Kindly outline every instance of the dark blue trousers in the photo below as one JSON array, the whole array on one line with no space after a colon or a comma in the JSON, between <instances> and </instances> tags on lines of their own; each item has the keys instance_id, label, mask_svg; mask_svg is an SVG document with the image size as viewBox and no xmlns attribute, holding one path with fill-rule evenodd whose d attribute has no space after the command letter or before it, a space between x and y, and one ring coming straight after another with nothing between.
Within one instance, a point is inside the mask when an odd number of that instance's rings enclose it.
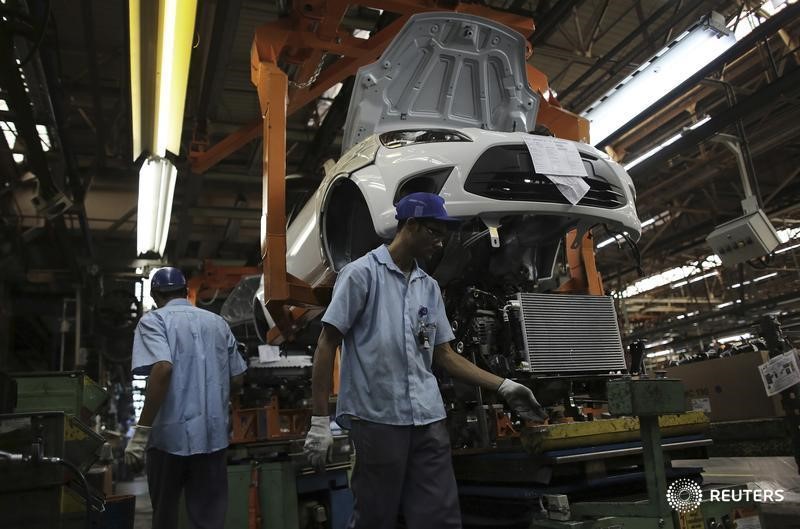
<instances>
[{"instance_id":1,"label":"dark blue trousers","mask_svg":"<svg viewBox=\"0 0 800 529\"><path fill-rule=\"evenodd\" d=\"M178 515L181 493L184 493L187 513L191 526L195 529L223 529L226 514L228 493L226 449L211 453L186 456L179 456L152 448L147 451L146 460L146 468L149 492L153 509L152 529L178 529Z\"/></svg>"},{"instance_id":2,"label":"dark blue trousers","mask_svg":"<svg viewBox=\"0 0 800 529\"><path fill-rule=\"evenodd\" d=\"M422 426L396 426L379 424L361 420L353 420L350 435L355 447L356 457L350 485L354 498L354 508L348 529L395 529L399 511L403 514L408 529L462 529L457 488L453 470L449 437L444 420Z\"/></svg>"}]
</instances>

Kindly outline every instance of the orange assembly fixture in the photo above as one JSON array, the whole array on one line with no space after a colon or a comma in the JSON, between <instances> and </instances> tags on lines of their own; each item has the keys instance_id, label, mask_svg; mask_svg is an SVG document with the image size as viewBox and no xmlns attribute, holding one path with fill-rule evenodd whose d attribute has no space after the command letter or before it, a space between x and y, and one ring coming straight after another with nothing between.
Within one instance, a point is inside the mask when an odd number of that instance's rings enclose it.
<instances>
[{"instance_id":1,"label":"orange assembly fixture","mask_svg":"<svg viewBox=\"0 0 800 529\"><path fill-rule=\"evenodd\" d=\"M400 15L395 20L366 39L360 39L339 27L348 9L358 5L344 0L310 0L296 4L290 16L266 23L257 28L251 50L251 78L258 91L261 116L206 150L189 154L193 173L203 173L229 155L259 136L263 134L263 206L261 250L267 308L274 317L280 334L271 333L270 343L289 338L307 313L288 308L324 307L330 297L330 286L314 289L286 272L285 185L286 167L286 118L320 96L331 87L356 73L359 68L375 61L414 13L436 11L452 11L471 14L495 20L514 29L529 38L535 26L531 18L496 10L482 5L434 0L372 0L367 7ZM588 139L588 121L562 109L549 91L546 75L529 65L527 72L530 85L541 94L539 123L545 125L558 137L582 141ZM287 76L278 66L279 61L297 65L294 87L290 88ZM328 55L338 56L323 68Z\"/></svg>"},{"instance_id":2,"label":"orange assembly fixture","mask_svg":"<svg viewBox=\"0 0 800 529\"><path fill-rule=\"evenodd\" d=\"M187 283L188 299L194 306L200 300L216 297L220 291L227 291L233 289L240 281L242 277L259 273L259 269L255 267L223 266L215 265L210 259L203 262L203 268L202 273L191 278Z\"/></svg>"}]
</instances>

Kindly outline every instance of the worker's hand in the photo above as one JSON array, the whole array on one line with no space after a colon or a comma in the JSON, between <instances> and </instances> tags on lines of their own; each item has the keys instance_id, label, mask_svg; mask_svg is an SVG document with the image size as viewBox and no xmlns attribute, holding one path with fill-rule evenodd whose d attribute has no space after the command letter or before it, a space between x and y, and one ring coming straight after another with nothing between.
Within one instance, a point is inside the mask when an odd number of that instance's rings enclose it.
<instances>
[{"instance_id":1,"label":"worker's hand","mask_svg":"<svg viewBox=\"0 0 800 529\"><path fill-rule=\"evenodd\" d=\"M134 433L126 447L124 455L124 460L128 468L135 474L140 472L144 469L145 459L145 454L148 440L151 429L149 426L136 425L134 428Z\"/></svg>"},{"instance_id":2,"label":"worker's hand","mask_svg":"<svg viewBox=\"0 0 800 529\"><path fill-rule=\"evenodd\" d=\"M311 421L311 426L307 434L304 446L304 453L315 468L319 470L323 470L328 459L330 449L333 443L333 438L330 427L330 418L327 416L312 416Z\"/></svg>"},{"instance_id":3,"label":"worker's hand","mask_svg":"<svg viewBox=\"0 0 800 529\"><path fill-rule=\"evenodd\" d=\"M546 413L529 388L521 384L515 382L509 379L505 379L498 388L497 392L511 407L522 419L541 422L547 419Z\"/></svg>"}]
</instances>

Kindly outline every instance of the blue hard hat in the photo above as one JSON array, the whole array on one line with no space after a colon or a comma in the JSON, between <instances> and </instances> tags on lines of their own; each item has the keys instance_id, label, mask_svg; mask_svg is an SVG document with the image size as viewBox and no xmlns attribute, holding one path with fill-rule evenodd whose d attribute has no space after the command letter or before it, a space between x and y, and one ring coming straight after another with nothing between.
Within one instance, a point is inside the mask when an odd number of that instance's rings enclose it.
<instances>
[{"instance_id":1,"label":"blue hard hat","mask_svg":"<svg viewBox=\"0 0 800 529\"><path fill-rule=\"evenodd\" d=\"M151 281L151 289L160 292L165 292L179 290L186 287L186 280L183 274L179 269L172 267L164 267L157 270L153 275Z\"/></svg>"},{"instance_id":2,"label":"blue hard hat","mask_svg":"<svg viewBox=\"0 0 800 529\"><path fill-rule=\"evenodd\" d=\"M411 218L426 218L448 222L460 222L459 219L448 216L444 206L445 202L443 198L437 194L422 192L416 192L405 196L396 205L396 214L395 218L398 220L405 220Z\"/></svg>"}]
</instances>

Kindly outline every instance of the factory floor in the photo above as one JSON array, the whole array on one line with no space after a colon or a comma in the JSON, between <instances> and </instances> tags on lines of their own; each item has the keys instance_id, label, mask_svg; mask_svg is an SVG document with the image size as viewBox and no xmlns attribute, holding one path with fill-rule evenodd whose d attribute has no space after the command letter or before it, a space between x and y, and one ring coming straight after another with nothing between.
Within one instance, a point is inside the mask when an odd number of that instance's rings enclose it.
<instances>
[{"instance_id":1,"label":"factory floor","mask_svg":"<svg viewBox=\"0 0 800 529\"><path fill-rule=\"evenodd\" d=\"M152 509L148 492L148 488L145 476L140 476L129 482L118 482L116 489L116 494L127 494L136 496L136 501L134 525L134 529L151 529L151 525Z\"/></svg>"},{"instance_id":2,"label":"factory floor","mask_svg":"<svg viewBox=\"0 0 800 529\"><path fill-rule=\"evenodd\" d=\"M762 510L764 525L761 529L800 529L800 475L794 459L790 457L738 457L734 458L714 458L703 460L693 460L673 461L673 467L695 467L700 466L704 468L703 479L705 485L714 485L750 483L750 488L779 489L784 490L785 499L782 503L764 504ZM145 478L141 476L130 482L117 483L117 494L132 494L136 496L136 509L134 529L150 529L152 512Z\"/></svg>"}]
</instances>

